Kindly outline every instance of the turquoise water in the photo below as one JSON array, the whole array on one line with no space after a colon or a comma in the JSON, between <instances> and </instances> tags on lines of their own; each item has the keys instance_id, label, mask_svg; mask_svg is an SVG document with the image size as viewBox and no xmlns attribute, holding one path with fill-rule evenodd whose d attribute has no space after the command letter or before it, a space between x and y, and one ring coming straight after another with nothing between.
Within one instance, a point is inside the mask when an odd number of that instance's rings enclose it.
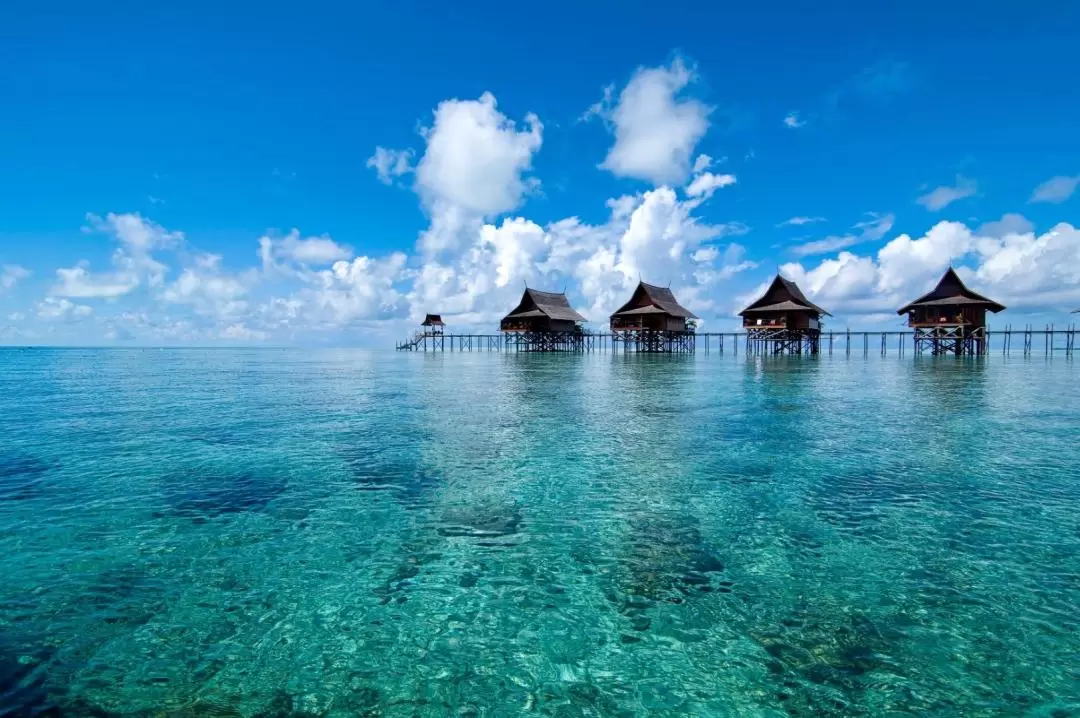
<instances>
[{"instance_id":1,"label":"turquoise water","mask_svg":"<svg viewBox=\"0 0 1080 718\"><path fill-rule=\"evenodd\" d=\"M798 358L378 354L361 352L0 350L0 714L84 716L492 716L1075 715L1080 699L1080 368L1067 359Z\"/></svg>"}]
</instances>

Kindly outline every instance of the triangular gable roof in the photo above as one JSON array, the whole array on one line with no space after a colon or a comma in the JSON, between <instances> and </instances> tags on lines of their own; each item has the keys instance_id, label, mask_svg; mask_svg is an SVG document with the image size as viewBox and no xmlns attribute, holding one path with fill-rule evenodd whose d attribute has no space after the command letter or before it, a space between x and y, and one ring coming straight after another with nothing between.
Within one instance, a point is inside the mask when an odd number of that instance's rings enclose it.
<instances>
[{"instance_id":1,"label":"triangular gable roof","mask_svg":"<svg viewBox=\"0 0 1080 718\"><path fill-rule=\"evenodd\" d=\"M565 293L555 293L526 288L518 305L504 319L543 316L556 320L583 322L587 320L571 307Z\"/></svg>"},{"instance_id":2,"label":"triangular gable roof","mask_svg":"<svg viewBox=\"0 0 1080 718\"><path fill-rule=\"evenodd\" d=\"M898 310L898 314L904 314L917 306L954 305L980 305L995 313L1002 311L1007 307L967 288L952 267L950 266L934 289Z\"/></svg>"},{"instance_id":3,"label":"triangular gable roof","mask_svg":"<svg viewBox=\"0 0 1080 718\"><path fill-rule=\"evenodd\" d=\"M421 325L422 326L434 326L445 325L444 321L441 319L441 315L437 314L426 314L425 318Z\"/></svg>"},{"instance_id":4,"label":"triangular gable roof","mask_svg":"<svg viewBox=\"0 0 1080 718\"><path fill-rule=\"evenodd\" d=\"M693 319L698 318L691 311L679 304L672 292L669 288L651 285L639 280L639 283L629 301L616 311L612 316L630 313L636 307L642 304L641 300L645 298L653 306L674 317ZM643 312L634 312L639 314Z\"/></svg>"},{"instance_id":5,"label":"triangular gable roof","mask_svg":"<svg viewBox=\"0 0 1080 718\"><path fill-rule=\"evenodd\" d=\"M777 274L775 278L766 291L761 297L740 312L740 316L750 313L776 311L809 311L828 316L832 316L829 312L809 301L795 283Z\"/></svg>"}]
</instances>

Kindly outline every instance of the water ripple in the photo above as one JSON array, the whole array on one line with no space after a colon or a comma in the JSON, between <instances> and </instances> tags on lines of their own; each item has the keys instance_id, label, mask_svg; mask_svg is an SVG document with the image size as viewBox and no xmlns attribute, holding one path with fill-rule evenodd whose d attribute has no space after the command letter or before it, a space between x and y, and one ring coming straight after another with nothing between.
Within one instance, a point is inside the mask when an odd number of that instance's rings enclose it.
<instances>
[{"instance_id":1,"label":"water ripple","mask_svg":"<svg viewBox=\"0 0 1080 718\"><path fill-rule=\"evenodd\" d=\"M1080 481L1077 476L1080 388L1072 362L991 358L978 362L906 359L474 355L398 356L356 351L0 351L0 715L119 716L670 716L1074 715L1080 710Z\"/></svg>"}]
</instances>

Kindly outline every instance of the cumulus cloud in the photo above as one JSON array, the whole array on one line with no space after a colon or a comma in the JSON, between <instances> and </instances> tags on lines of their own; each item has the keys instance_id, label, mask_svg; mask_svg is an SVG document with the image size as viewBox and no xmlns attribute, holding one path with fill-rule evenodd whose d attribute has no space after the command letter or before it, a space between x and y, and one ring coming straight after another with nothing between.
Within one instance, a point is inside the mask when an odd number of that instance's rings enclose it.
<instances>
[{"instance_id":1,"label":"cumulus cloud","mask_svg":"<svg viewBox=\"0 0 1080 718\"><path fill-rule=\"evenodd\" d=\"M1012 231L995 235L981 234L958 222L938 222L923 236L916 239L904 234L892 239L873 256L861 256L845 251L810 268L791 262L780 267L781 272L798 283L811 297L835 313L868 314L892 311L929 290L950 264L956 267L961 277L975 289L1015 309L1058 310L1080 302L1080 232L1069 223L1061 223L1040 235L1032 231ZM1004 218L998 228L1011 224L1019 230L1025 228L1014 218Z\"/></svg>"},{"instance_id":2,"label":"cumulus cloud","mask_svg":"<svg viewBox=\"0 0 1080 718\"><path fill-rule=\"evenodd\" d=\"M426 263L413 278L408 298L412 316L418 317L427 311L456 315L458 323L484 324L494 321L515 301L524 285L557 290L567 286L576 305L589 320L601 322L618 306L641 277L659 283L671 283L673 290L690 295L698 285L715 283L754 266L730 243L717 247L716 243L748 230L738 223L707 224L693 214L703 198L693 196L681 201L674 189L662 187L644 193L609 200L610 217L602 224L588 224L573 216L543 226L521 217L508 218L497 224L485 224L476 232L471 245L454 262Z\"/></svg>"},{"instance_id":3,"label":"cumulus cloud","mask_svg":"<svg viewBox=\"0 0 1080 718\"><path fill-rule=\"evenodd\" d=\"M408 315L402 294L395 288L395 284L403 279L407 257L404 253L396 252L384 258L361 256L349 261L336 261L330 269L322 270L315 274L313 287L302 290L297 296L301 309L312 323L322 326L347 326L359 320L374 320L398 318ZM279 310L295 311L297 307L287 304L277 306Z\"/></svg>"},{"instance_id":4,"label":"cumulus cloud","mask_svg":"<svg viewBox=\"0 0 1080 718\"><path fill-rule=\"evenodd\" d=\"M90 306L76 304L67 299L54 297L47 297L36 304L36 313L39 318L50 321L58 321L77 322L93 314L93 310Z\"/></svg>"},{"instance_id":5,"label":"cumulus cloud","mask_svg":"<svg viewBox=\"0 0 1080 718\"><path fill-rule=\"evenodd\" d=\"M31 271L19 265L12 265L6 264L0 267L0 291L6 291L11 289L20 281L30 276Z\"/></svg>"},{"instance_id":6,"label":"cumulus cloud","mask_svg":"<svg viewBox=\"0 0 1080 718\"><path fill-rule=\"evenodd\" d=\"M807 256L832 252L866 242L875 241L883 239L892 228L895 222L895 215L889 214L867 213L868 219L855 224L852 228L854 231L847 234L830 236L821 239L803 243L791 247L790 251L797 256ZM805 224L814 218L793 218L805 221L797 223L788 221L793 224Z\"/></svg>"},{"instance_id":7,"label":"cumulus cloud","mask_svg":"<svg viewBox=\"0 0 1080 718\"><path fill-rule=\"evenodd\" d=\"M538 117L531 113L525 116L525 129L519 131L514 122L498 111L495 96L485 92L478 101L447 100L437 107L433 125L422 132L428 146L416 169L418 191L430 208L446 203L480 216L490 216L516 209L527 192L538 187L540 181L523 176L531 167L532 156L541 147L543 127Z\"/></svg>"},{"instance_id":8,"label":"cumulus cloud","mask_svg":"<svg viewBox=\"0 0 1080 718\"><path fill-rule=\"evenodd\" d=\"M366 166L376 170L379 181L390 186L395 178L405 175L413 170L412 163L414 153L412 149L396 150L377 146L373 155L366 161Z\"/></svg>"},{"instance_id":9,"label":"cumulus cloud","mask_svg":"<svg viewBox=\"0 0 1080 718\"><path fill-rule=\"evenodd\" d=\"M431 221L429 227L419 238L418 245L422 253L429 257L459 250L469 235L475 234L484 220L517 209L527 195L539 189L539 180L527 175L532 165L532 157L542 144L543 127L538 117L530 112L525 116L522 128L498 110L496 99L491 93L485 93L477 100L445 100L435 109L432 126L420 130L426 147L415 169L415 188ZM378 172L380 164L390 175L401 167L401 155L377 150L373 160Z\"/></svg>"},{"instance_id":10,"label":"cumulus cloud","mask_svg":"<svg viewBox=\"0 0 1080 718\"><path fill-rule=\"evenodd\" d=\"M731 174L718 175L708 172L703 172L696 176L686 188L687 195L694 197L710 197L717 189L732 185L736 183L736 177Z\"/></svg>"},{"instance_id":11,"label":"cumulus cloud","mask_svg":"<svg viewBox=\"0 0 1080 718\"><path fill-rule=\"evenodd\" d=\"M164 283L167 266L154 257L153 250L175 249L184 242L184 233L168 231L137 213L109 213L103 218L90 212L84 231L88 233L99 232L108 235L117 245L112 257L113 272L95 273L90 270L88 262L82 261L72 267L56 269L58 280L51 293L56 296L111 299L127 294L140 286L159 287Z\"/></svg>"},{"instance_id":12,"label":"cumulus cloud","mask_svg":"<svg viewBox=\"0 0 1080 718\"><path fill-rule=\"evenodd\" d=\"M995 238L1001 238L1011 234L1026 234L1034 231L1035 227L1033 223L1022 215L1014 213L1005 213L1001 219L983 223L976 231L977 235Z\"/></svg>"},{"instance_id":13,"label":"cumulus cloud","mask_svg":"<svg viewBox=\"0 0 1080 718\"><path fill-rule=\"evenodd\" d=\"M957 175L955 185L942 185L917 198L916 202L930 211L939 211L955 201L975 195L978 189L977 182L972 179Z\"/></svg>"},{"instance_id":14,"label":"cumulus cloud","mask_svg":"<svg viewBox=\"0 0 1080 718\"><path fill-rule=\"evenodd\" d=\"M203 254L198 257L193 265L183 269L180 275L161 292L159 298L167 303L191 306L196 313L206 316L226 319L240 315L247 309L247 304L242 298L257 279L254 271L250 270L239 275L233 275L223 271L221 267L221 255Z\"/></svg>"},{"instance_id":15,"label":"cumulus cloud","mask_svg":"<svg viewBox=\"0 0 1080 718\"><path fill-rule=\"evenodd\" d=\"M121 272L98 274L91 274L85 262L69 268L59 268L55 271L60 282L52 288L52 294L63 297L84 298L115 298L128 293L139 286L139 278L135 273Z\"/></svg>"},{"instance_id":16,"label":"cumulus cloud","mask_svg":"<svg viewBox=\"0 0 1080 718\"><path fill-rule=\"evenodd\" d=\"M1080 181L1080 175L1074 176L1056 176L1039 185L1033 192L1029 200L1030 203L1060 203L1070 198L1074 193Z\"/></svg>"},{"instance_id":17,"label":"cumulus cloud","mask_svg":"<svg viewBox=\"0 0 1080 718\"><path fill-rule=\"evenodd\" d=\"M351 259L353 255L352 249L336 242L328 236L301 238L299 230L294 228L285 237L276 239L267 235L259 239L259 255L263 263L264 269L281 269L281 262L315 266L332 264L333 262Z\"/></svg>"},{"instance_id":18,"label":"cumulus cloud","mask_svg":"<svg viewBox=\"0 0 1080 718\"><path fill-rule=\"evenodd\" d=\"M588 111L585 116L601 116L615 135L615 142L600 166L617 176L645 180L657 185L683 182L690 173L693 151L708 129L711 108L696 99L684 96L684 91L695 78L694 70L677 57L668 67L638 68L616 100L613 87L606 88L603 100Z\"/></svg>"}]
</instances>

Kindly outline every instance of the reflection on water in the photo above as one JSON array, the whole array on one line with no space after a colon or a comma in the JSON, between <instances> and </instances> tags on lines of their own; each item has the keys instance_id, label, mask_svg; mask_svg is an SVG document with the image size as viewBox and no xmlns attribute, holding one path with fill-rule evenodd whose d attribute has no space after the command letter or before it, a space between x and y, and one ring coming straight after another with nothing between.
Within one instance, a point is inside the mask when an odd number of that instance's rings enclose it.
<instances>
[{"instance_id":1,"label":"reflection on water","mask_svg":"<svg viewBox=\"0 0 1080 718\"><path fill-rule=\"evenodd\" d=\"M72 351L0 352L0 714L86 716L797 715L1070 715L1080 709L1080 537L1077 427L1080 390L1071 361L908 358L448 354L401 356L342 351Z\"/></svg>"}]
</instances>

